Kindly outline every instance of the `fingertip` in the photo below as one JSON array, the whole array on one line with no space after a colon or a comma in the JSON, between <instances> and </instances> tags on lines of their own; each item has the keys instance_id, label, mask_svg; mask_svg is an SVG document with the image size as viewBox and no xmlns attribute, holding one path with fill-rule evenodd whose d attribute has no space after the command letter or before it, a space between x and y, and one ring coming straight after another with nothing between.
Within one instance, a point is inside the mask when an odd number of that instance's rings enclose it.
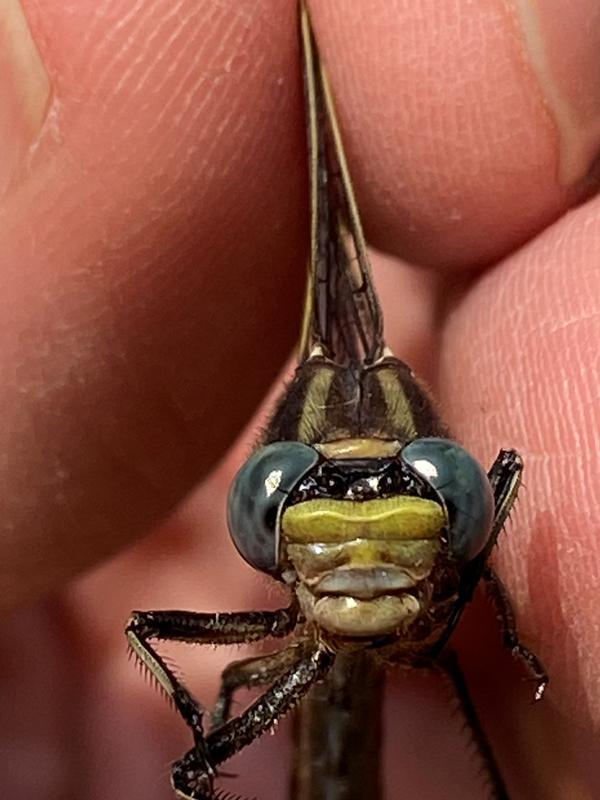
<instances>
[{"instance_id":1,"label":"fingertip","mask_svg":"<svg viewBox=\"0 0 600 800\"><path fill-rule=\"evenodd\" d=\"M6 0L0 6L0 148L2 155L0 162L0 198L19 181L26 170L27 156L40 134L51 97L51 86L48 74L30 30L19 0Z\"/></svg>"},{"instance_id":2,"label":"fingertip","mask_svg":"<svg viewBox=\"0 0 600 800\"><path fill-rule=\"evenodd\" d=\"M492 3L455 4L366 1L353 4L352 10L330 0L322 0L311 5L316 31L332 80L359 197L372 243L411 261L452 269L485 265L514 249L542 229L582 196L583 188L561 185L559 178L560 135L528 53L526 40L513 5Z\"/></svg>"},{"instance_id":3,"label":"fingertip","mask_svg":"<svg viewBox=\"0 0 600 800\"><path fill-rule=\"evenodd\" d=\"M453 309L444 332L440 383L447 419L455 433L488 464L499 447L515 447L524 459L524 487L506 534L502 536L496 558L519 611L522 629L540 644L540 654L551 674L553 697L565 713L574 703L581 718L588 714L596 721L600 713L594 679L600 644L595 627L589 623L597 597L588 578L589 567L599 559L597 530L600 513L595 489L600 479L596 450L600 434L600 416L597 412L597 343L600 338L599 312L600 274L594 266L600 246L597 199L566 216L476 284ZM576 641L578 657L572 657Z\"/></svg>"},{"instance_id":4,"label":"fingertip","mask_svg":"<svg viewBox=\"0 0 600 800\"><path fill-rule=\"evenodd\" d=\"M559 0L515 0L515 6L530 61L559 134L558 163L558 181L565 186L586 182L600 150L600 81L597 65L597 56L600 43L600 17L596 0L575 0L569 4L569 12L565 14L565 4Z\"/></svg>"}]
</instances>

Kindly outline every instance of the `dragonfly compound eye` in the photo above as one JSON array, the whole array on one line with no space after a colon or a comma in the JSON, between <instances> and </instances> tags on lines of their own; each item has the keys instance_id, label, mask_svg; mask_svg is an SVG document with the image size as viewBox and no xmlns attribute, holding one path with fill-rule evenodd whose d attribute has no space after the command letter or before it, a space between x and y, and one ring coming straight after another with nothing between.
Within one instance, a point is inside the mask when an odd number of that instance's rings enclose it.
<instances>
[{"instance_id":1,"label":"dragonfly compound eye","mask_svg":"<svg viewBox=\"0 0 600 800\"><path fill-rule=\"evenodd\" d=\"M450 555L458 561L467 562L474 558L484 547L490 534L494 513L494 496L486 473L478 463L466 450L456 443L442 438L423 438L414 440L403 448L400 458L428 481L442 499L447 511L449 521L448 542Z\"/></svg>"},{"instance_id":2,"label":"dragonfly compound eye","mask_svg":"<svg viewBox=\"0 0 600 800\"><path fill-rule=\"evenodd\" d=\"M283 506L288 496L307 472L313 468L319 460L318 452L308 445L293 441L282 441L267 445L255 451L239 470L232 483L228 499L228 527L235 546L242 557L255 568L268 573L277 574L279 565L279 522Z\"/></svg>"}]
</instances>

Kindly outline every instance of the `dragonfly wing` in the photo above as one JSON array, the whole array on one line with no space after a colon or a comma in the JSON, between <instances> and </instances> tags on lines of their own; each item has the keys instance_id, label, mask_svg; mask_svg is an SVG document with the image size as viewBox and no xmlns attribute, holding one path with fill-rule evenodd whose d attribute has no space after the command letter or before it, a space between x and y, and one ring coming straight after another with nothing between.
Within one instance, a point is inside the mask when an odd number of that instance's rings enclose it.
<instances>
[{"instance_id":1,"label":"dragonfly wing","mask_svg":"<svg viewBox=\"0 0 600 800\"><path fill-rule=\"evenodd\" d=\"M382 357L385 348L381 310L373 285L368 254L327 77L318 56L307 12L302 10L302 30L309 158L311 205L311 239L309 273L300 356L302 361L317 351L339 364L347 365L372 363Z\"/></svg>"}]
</instances>

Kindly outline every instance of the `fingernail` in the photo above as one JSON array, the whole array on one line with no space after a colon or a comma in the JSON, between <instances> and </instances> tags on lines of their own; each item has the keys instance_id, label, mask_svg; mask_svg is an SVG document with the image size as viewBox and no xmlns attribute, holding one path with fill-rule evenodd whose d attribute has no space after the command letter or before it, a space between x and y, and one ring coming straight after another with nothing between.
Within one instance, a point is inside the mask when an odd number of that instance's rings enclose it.
<instances>
[{"instance_id":1,"label":"fingernail","mask_svg":"<svg viewBox=\"0 0 600 800\"><path fill-rule=\"evenodd\" d=\"M4 194L17 183L23 172L28 152L37 139L47 112L51 91L50 81L31 33L19 0L0 0L0 196Z\"/></svg>"},{"instance_id":2,"label":"fingernail","mask_svg":"<svg viewBox=\"0 0 600 800\"><path fill-rule=\"evenodd\" d=\"M514 0L529 51L530 60L539 80L547 106L554 119L560 136L559 173L558 177L561 184L568 186L584 179L594 164L600 151L600 3L596 0L536 0Z\"/></svg>"}]
</instances>

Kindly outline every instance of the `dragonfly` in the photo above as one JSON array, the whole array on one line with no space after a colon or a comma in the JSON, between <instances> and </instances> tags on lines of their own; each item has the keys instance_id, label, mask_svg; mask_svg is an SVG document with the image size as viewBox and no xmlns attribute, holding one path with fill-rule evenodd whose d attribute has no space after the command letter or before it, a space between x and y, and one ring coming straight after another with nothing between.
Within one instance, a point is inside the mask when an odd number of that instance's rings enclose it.
<instances>
[{"instance_id":1,"label":"dragonfly","mask_svg":"<svg viewBox=\"0 0 600 800\"><path fill-rule=\"evenodd\" d=\"M421 383L385 343L381 308L373 282L366 245L327 75L319 56L307 9L301 2L299 17L303 56L310 186L310 260L298 361L293 379L283 392L259 443L235 476L228 497L228 525L235 547L250 566L287 586L290 604L279 610L207 613L178 610L134 611L125 629L130 649L163 690L191 732L193 747L172 766L171 781L176 797L186 800L213 800L221 795L217 783L222 763L263 734L295 707L296 749L290 795L297 800L374 800L382 796L380 753L383 674L388 669L443 668L450 675L479 749L493 798L509 797L456 659L447 644L478 584L484 584L500 621L504 642L535 682L535 699L540 699L549 680L539 658L519 640L508 593L487 562L517 496L523 463L517 451L503 448L487 473L459 443L452 440ZM208 715L156 647L161 640L213 645L253 642L284 639L282 648L231 663L223 672L215 707ZM236 692L242 688L257 688L263 693L239 714L231 713Z\"/></svg>"}]
</instances>

